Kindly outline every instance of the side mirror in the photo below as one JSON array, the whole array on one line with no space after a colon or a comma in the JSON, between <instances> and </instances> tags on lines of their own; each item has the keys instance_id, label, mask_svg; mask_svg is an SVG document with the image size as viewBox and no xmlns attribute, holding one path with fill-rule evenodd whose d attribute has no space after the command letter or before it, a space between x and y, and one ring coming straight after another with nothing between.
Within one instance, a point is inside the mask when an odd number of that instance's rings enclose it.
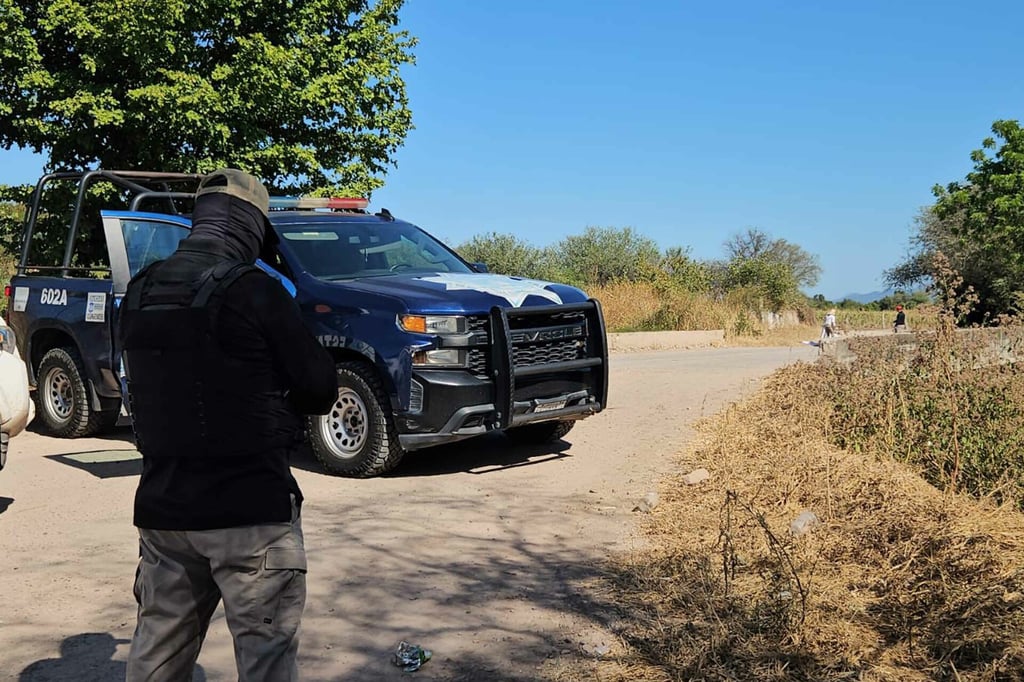
<instances>
[{"instance_id":1,"label":"side mirror","mask_svg":"<svg viewBox=\"0 0 1024 682\"><path fill-rule=\"evenodd\" d=\"M482 273L488 273L489 269L486 263L480 262L475 262L470 264L477 272Z\"/></svg>"}]
</instances>

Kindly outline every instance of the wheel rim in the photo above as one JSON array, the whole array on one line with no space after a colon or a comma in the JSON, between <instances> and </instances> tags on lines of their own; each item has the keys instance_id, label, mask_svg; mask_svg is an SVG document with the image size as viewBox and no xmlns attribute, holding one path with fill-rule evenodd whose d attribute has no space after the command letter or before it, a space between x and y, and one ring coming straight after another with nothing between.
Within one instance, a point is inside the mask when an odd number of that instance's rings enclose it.
<instances>
[{"instance_id":1,"label":"wheel rim","mask_svg":"<svg viewBox=\"0 0 1024 682\"><path fill-rule=\"evenodd\" d=\"M368 411L362 398L353 389L340 387L337 400L329 414L320 418L320 430L324 441L329 447L334 456L344 459L350 459L360 455L369 435Z\"/></svg>"},{"instance_id":2,"label":"wheel rim","mask_svg":"<svg viewBox=\"0 0 1024 682\"><path fill-rule=\"evenodd\" d=\"M73 412L74 402L73 387L69 376L62 368L51 368L47 374L43 384L45 393L43 402L49 414L55 421L62 422L69 420Z\"/></svg>"}]
</instances>

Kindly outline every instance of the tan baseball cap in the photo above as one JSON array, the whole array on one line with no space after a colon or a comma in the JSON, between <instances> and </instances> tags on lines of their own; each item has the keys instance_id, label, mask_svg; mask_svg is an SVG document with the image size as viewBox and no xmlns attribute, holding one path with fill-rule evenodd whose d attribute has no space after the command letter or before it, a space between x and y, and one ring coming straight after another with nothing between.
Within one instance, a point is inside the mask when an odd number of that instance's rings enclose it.
<instances>
[{"instance_id":1,"label":"tan baseball cap","mask_svg":"<svg viewBox=\"0 0 1024 682\"><path fill-rule=\"evenodd\" d=\"M262 182L256 177L237 169L225 168L213 172L205 176L201 181L196 194L197 198L205 194L224 193L233 196L253 205L266 217L269 210L269 194Z\"/></svg>"}]
</instances>

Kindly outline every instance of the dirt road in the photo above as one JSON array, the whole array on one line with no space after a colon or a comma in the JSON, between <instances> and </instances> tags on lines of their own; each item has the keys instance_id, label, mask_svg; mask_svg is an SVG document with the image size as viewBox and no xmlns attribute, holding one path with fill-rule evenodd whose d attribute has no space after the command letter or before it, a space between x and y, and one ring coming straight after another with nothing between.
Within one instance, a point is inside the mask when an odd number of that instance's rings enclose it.
<instances>
[{"instance_id":1,"label":"dirt road","mask_svg":"<svg viewBox=\"0 0 1024 682\"><path fill-rule=\"evenodd\" d=\"M758 379L785 363L816 358L817 348L713 349L612 355L610 410L579 424L558 448L509 448L499 436L413 454L392 475L366 481L323 476L312 461L296 462L296 475L307 499L303 512L309 561L308 592L300 654L302 680L374 682L409 678L388 660L397 642L404 639L432 649L435 657L413 676L420 680L530 680L542 677L545 663L609 641L584 584L607 554L630 548L638 513L630 511L657 482L689 435L689 425L755 386ZM0 680L102 682L122 680L135 614L131 590L137 554L130 507L141 464L124 430L112 438L60 441L27 432L13 441L8 466L0 475ZM231 641L219 610L200 658L199 680L235 680Z\"/></svg>"}]
</instances>

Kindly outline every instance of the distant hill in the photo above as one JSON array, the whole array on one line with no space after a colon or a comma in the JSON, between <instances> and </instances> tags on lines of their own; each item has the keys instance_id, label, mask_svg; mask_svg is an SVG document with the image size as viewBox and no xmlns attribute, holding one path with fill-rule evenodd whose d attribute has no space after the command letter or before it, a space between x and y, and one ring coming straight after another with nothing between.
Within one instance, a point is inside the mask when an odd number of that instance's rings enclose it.
<instances>
[{"instance_id":1,"label":"distant hill","mask_svg":"<svg viewBox=\"0 0 1024 682\"><path fill-rule=\"evenodd\" d=\"M850 293L836 299L836 301L849 300L855 301L859 303L869 303L894 294L896 290L890 287L889 289L867 293Z\"/></svg>"}]
</instances>

